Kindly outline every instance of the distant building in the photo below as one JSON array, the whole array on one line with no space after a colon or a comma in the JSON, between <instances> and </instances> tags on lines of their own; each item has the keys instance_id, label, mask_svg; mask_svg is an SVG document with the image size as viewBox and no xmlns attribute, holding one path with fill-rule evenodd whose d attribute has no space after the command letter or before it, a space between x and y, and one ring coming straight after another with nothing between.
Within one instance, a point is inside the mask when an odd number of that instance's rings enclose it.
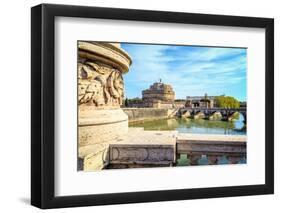
<instances>
[{"instance_id":1,"label":"distant building","mask_svg":"<svg viewBox=\"0 0 281 213\"><path fill-rule=\"evenodd\" d=\"M207 94L203 96L187 96L186 98L186 102L185 106L187 107L196 108L212 108L216 106L216 104L215 100L216 96L208 96Z\"/></svg>"},{"instance_id":2,"label":"distant building","mask_svg":"<svg viewBox=\"0 0 281 213\"><path fill-rule=\"evenodd\" d=\"M160 78L160 80L159 82L155 82L154 84L149 87L151 88L142 91L142 100L145 102L150 102L159 101L169 103L173 103L175 99L175 93L173 90L172 86L167 84L162 83Z\"/></svg>"},{"instance_id":3,"label":"distant building","mask_svg":"<svg viewBox=\"0 0 281 213\"><path fill-rule=\"evenodd\" d=\"M152 83L154 84L147 89L142 91L142 100L137 102L135 101L131 103L129 103L129 107L139 107L158 108L174 108L175 106L174 101L175 103L175 93L171 85L166 84L162 83L161 78L159 82Z\"/></svg>"}]
</instances>

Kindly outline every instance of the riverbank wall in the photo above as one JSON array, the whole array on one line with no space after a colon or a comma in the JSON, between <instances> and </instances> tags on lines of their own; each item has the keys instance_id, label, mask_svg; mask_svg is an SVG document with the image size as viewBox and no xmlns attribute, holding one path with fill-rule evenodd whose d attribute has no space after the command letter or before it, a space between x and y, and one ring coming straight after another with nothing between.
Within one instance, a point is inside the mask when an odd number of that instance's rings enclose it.
<instances>
[{"instance_id":1,"label":"riverbank wall","mask_svg":"<svg viewBox=\"0 0 281 213\"><path fill-rule=\"evenodd\" d=\"M173 115L173 109L168 109L150 108L122 108L124 112L128 115L129 121L130 122L136 122L140 121L149 120L163 119L168 118Z\"/></svg>"}]
</instances>

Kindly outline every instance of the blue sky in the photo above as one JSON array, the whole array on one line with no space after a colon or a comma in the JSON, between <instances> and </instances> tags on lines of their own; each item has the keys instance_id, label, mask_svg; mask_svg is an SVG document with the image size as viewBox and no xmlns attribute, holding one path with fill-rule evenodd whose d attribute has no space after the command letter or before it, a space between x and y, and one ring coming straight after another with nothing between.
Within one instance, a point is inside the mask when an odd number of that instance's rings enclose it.
<instances>
[{"instance_id":1,"label":"blue sky","mask_svg":"<svg viewBox=\"0 0 281 213\"><path fill-rule=\"evenodd\" d=\"M148 88L151 84L157 81L161 78L163 82L172 85L176 94L176 99L185 99L186 96L203 95L206 93L209 95L220 95L224 94L228 96L232 96L241 101L246 101L246 82L247 60L247 50L242 48L226 48L210 47L188 46L162 45L132 44L123 43L120 46L132 57L132 64L128 73L124 75L125 87L125 97L132 98L137 97L141 97L141 91Z\"/></svg>"}]
</instances>

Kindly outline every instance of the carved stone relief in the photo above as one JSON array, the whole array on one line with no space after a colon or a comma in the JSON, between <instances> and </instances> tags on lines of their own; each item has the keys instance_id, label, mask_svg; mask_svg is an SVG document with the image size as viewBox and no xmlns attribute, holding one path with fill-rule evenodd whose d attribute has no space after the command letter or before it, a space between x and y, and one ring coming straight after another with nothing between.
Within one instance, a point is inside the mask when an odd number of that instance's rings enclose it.
<instances>
[{"instance_id":1,"label":"carved stone relief","mask_svg":"<svg viewBox=\"0 0 281 213\"><path fill-rule=\"evenodd\" d=\"M115 106L119 107L122 103L124 95L124 84L122 74L119 70L115 69L103 64L99 64L89 61L85 61L83 62L79 62L78 67L78 99L79 105L85 104L92 105L96 107L109 106Z\"/></svg>"}]
</instances>

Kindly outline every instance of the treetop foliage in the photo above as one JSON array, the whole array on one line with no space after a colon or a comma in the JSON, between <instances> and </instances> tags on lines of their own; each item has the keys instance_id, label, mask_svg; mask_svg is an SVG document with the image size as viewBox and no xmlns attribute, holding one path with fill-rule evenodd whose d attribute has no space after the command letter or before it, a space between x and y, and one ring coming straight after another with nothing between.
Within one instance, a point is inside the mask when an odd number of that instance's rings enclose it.
<instances>
[{"instance_id":1,"label":"treetop foliage","mask_svg":"<svg viewBox=\"0 0 281 213\"><path fill-rule=\"evenodd\" d=\"M240 106L240 102L236 99L234 97L228 96L217 96L215 99L217 106L223 108L239 108Z\"/></svg>"}]
</instances>

